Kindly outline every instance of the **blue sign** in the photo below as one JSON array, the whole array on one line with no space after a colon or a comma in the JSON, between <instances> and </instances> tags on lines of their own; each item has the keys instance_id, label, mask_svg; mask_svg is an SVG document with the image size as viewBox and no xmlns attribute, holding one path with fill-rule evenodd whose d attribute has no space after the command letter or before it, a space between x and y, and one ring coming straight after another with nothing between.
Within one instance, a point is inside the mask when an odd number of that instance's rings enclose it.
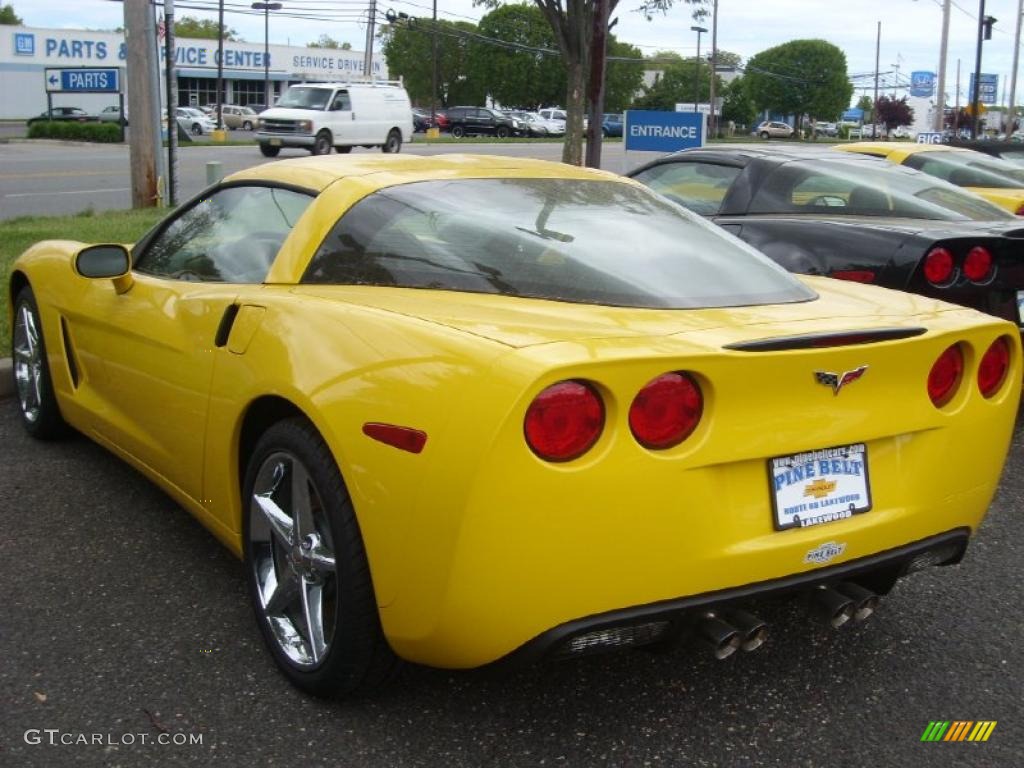
<instances>
[{"instance_id":1,"label":"blue sign","mask_svg":"<svg viewBox=\"0 0 1024 768\"><path fill-rule=\"evenodd\" d=\"M840 119L844 122L862 122L864 118L864 110L859 108L852 108L843 112Z\"/></svg>"},{"instance_id":2,"label":"blue sign","mask_svg":"<svg viewBox=\"0 0 1024 768\"><path fill-rule=\"evenodd\" d=\"M35 38L33 33L14 33L14 54L19 55L35 56Z\"/></svg>"},{"instance_id":3,"label":"blue sign","mask_svg":"<svg viewBox=\"0 0 1024 768\"><path fill-rule=\"evenodd\" d=\"M997 103L998 84L998 75L981 73L980 77L978 91L978 102L985 104L993 104ZM969 90L969 99L973 101L975 86L974 74L972 73L970 77Z\"/></svg>"},{"instance_id":4,"label":"blue sign","mask_svg":"<svg viewBox=\"0 0 1024 768\"><path fill-rule=\"evenodd\" d=\"M105 93L121 93L120 68L69 68L67 69L45 69L45 76L46 90L52 92Z\"/></svg>"},{"instance_id":5,"label":"blue sign","mask_svg":"<svg viewBox=\"0 0 1024 768\"><path fill-rule=\"evenodd\" d=\"M624 134L625 150L665 152L675 152L683 149L698 148L704 145L704 140L706 115L702 113L630 110L625 113L625 127Z\"/></svg>"},{"instance_id":6,"label":"blue sign","mask_svg":"<svg viewBox=\"0 0 1024 768\"><path fill-rule=\"evenodd\" d=\"M913 71L911 75L910 95L914 97L932 97L935 91L935 73L928 71Z\"/></svg>"}]
</instances>

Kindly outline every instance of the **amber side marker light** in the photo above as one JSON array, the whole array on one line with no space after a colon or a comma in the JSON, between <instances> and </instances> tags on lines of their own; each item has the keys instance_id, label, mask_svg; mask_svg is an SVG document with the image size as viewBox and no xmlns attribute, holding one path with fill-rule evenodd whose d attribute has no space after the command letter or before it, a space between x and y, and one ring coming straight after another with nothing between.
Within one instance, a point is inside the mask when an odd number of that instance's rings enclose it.
<instances>
[{"instance_id":1,"label":"amber side marker light","mask_svg":"<svg viewBox=\"0 0 1024 768\"><path fill-rule=\"evenodd\" d=\"M666 449L681 443L693 432L701 419L703 408L703 397L698 385L690 374L679 372L670 372L659 376L647 383L634 398L629 411L629 422L632 433L640 444L651 449Z\"/></svg>"},{"instance_id":2,"label":"amber side marker light","mask_svg":"<svg viewBox=\"0 0 1024 768\"><path fill-rule=\"evenodd\" d=\"M564 462L580 457L592 447L602 433L605 419L604 403L593 387L584 381L566 380L547 387L530 404L524 420L524 433L528 445L538 457L547 461Z\"/></svg>"},{"instance_id":3,"label":"amber side marker light","mask_svg":"<svg viewBox=\"0 0 1024 768\"><path fill-rule=\"evenodd\" d=\"M427 440L427 433L412 428L381 423L370 422L364 424L362 430L364 434L373 439L391 446L411 453L418 454L422 451Z\"/></svg>"},{"instance_id":4,"label":"amber side marker light","mask_svg":"<svg viewBox=\"0 0 1024 768\"><path fill-rule=\"evenodd\" d=\"M1006 337L1000 337L991 344L982 357L979 366L977 378L980 392L986 398L991 398L1000 390L1006 378L1010 363L1010 345Z\"/></svg>"},{"instance_id":5,"label":"amber side marker light","mask_svg":"<svg viewBox=\"0 0 1024 768\"><path fill-rule=\"evenodd\" d=\"M931 400L936 407L942 407L952 399L956 392L963 373L964 363L963 353L958 343L946 348L933 365L929 374L927 384L928 393Z\"/></svg>"}]
</instances>

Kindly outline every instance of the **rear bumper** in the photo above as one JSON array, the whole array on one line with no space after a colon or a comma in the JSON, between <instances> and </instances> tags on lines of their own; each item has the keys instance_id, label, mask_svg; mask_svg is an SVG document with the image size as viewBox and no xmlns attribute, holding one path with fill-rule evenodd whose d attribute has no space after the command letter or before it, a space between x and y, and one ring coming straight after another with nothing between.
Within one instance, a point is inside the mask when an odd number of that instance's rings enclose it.
<instances>
[{"instance_id":1,"label":"rear bumper","mask_svg":"<svg viewBox=\"0 0 1024 768\"><path fill-rule=\"evenodd\" d=\"M967 528L959 528L890 550L807 573L798 574L728 589L612 611L567 622L542 633L496 663L501 664L521 664L532 663L548 657L573 655L569 649L574 639L604 631L633 628L644 629L646 638L659 639L658 635L650 629L650 625L663 624L663 634L668 634L672 627L684 622L691 613L740 607L750 600L778 597L844 581L858 581L878 592L886 592L894 580L922 567L934 565L951 565L960 562L966 550L970 534Z\"/></svg>"}]
</instances>

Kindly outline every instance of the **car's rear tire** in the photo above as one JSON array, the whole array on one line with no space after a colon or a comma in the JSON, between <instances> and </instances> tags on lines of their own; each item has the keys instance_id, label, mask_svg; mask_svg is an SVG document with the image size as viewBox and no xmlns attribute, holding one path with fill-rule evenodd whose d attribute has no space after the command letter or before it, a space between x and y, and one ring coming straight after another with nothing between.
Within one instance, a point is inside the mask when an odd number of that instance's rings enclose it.
<instances>
[{"instance_id":1,"label":"car's rear tire","mask_svg":"<svg viewBox=\"0 0 1024 768\"><path fill-rule=\"evenodd\" d=\"M30 287L25 286L19 292L15 300L12 339L12 366L16 393L23 426L32 437L43 440L55 439L67 435L69 429L61 414L53 388L40 316L33 292Z\"/></svg>"},{"instance_id":2,"label":"car's rear tire","mask_svg":"<svg viewBox=\"0 0 1024 768\"><path fill-rule=\"evenodd\" d=\"M271 158L278 156L281 148L279 146L275 146L265 143L259 143L260 150L263 156Z\"/></svg>"},{"instance_id":3,"label":"car's rear tire","mask_svg":"<svg viewBox=\"0 0 1024 768\"><path fill-rule=\"evenodd\" d=\"M509 137L509 129L505 126L498 126L496 129L495 134L497 138L502 139Z\"/></svg>"},{"instance_id":4,"label":"car's rear tire","mask_svg":"<svg viewBox=\"0 0 1024 768\"><path fill-rule=\"evenodd\" d=\"M350 695L369 692L385 683L400 664L383 635L366 554L351 499L331 451L312 424L300 417L274 423L260 438L248 463L243 488L243 542L248 586L259 628L283 674L298 688L317 696Z\"/></svg>"},{"instance_id":5,"label":"car's rear tire","mask_svg":"<svg viewBox=\"0 0 1024 768\"><path fill-rule=\"evenodd\" d=\"M313 155L329 155L334 144L330 132L325 129L320 131L316 136L311 151Z\"/></svg>"},{"instance_id":6,"label":"car's rear tire","mask_svg":"<svg viewBox=\"0 0 1024 768\"><path fill-rule=\"evenodd\" d=\"M453 138L460 139L465 136L465 127L457 125L452 127L450 133Z\"/></svg>"},{"instance_id":7,"label":"car's rear tire","mask_svg":"<svg viewBox=\"0 0 1024 768\"><path fill-rule=\"evenodd\" d=\"M766 140L770 138L770 134L766 131L762 131L760 134L760 138L764 139Z\"/></svg>"},{"instance_id":8,"label":"car's rear tire","mask_svg":"<svg viewBox=\"0 0 1024 768\"><path fill-rule=\"evenodd\" d=\"M381 147L382 152L387 153L398 153L401 151L402 141L401 133L396 129L392 129L389 133L384 144Z\"/></svg>"}]
</instances>

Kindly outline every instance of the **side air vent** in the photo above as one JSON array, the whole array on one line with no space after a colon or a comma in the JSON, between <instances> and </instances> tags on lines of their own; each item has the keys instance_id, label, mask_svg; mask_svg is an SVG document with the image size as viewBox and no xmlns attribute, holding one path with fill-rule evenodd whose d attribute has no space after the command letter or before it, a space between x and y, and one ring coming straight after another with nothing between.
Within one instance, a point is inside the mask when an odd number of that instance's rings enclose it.
<instances>
[{"instance_id":1,"label":"side air vent","mask_svg":"<svg viewBox=\"0 0 1024 768\"><path fill-rule=\"evenodd\" d=\"M805 334L740 342L725 345L724 349L749 352L764 352L803 349L811 349L860 345L910 338L924 334L927 329L919 327L910 328L885 328L866 331L859 330L823 333Z\"/></svg>"},{"instance_id":2,"label":"side air vent","mask_svg":"<svg viewBox=\"0 0 1024 768\"><path fill-rule=\"evenodd\" d=\"M65 357L73 387L77 389L79 382L79 372L73 348L71 343L65 317L61 316L60 320L62 341Z\"/></svg>"}]
</instances>

